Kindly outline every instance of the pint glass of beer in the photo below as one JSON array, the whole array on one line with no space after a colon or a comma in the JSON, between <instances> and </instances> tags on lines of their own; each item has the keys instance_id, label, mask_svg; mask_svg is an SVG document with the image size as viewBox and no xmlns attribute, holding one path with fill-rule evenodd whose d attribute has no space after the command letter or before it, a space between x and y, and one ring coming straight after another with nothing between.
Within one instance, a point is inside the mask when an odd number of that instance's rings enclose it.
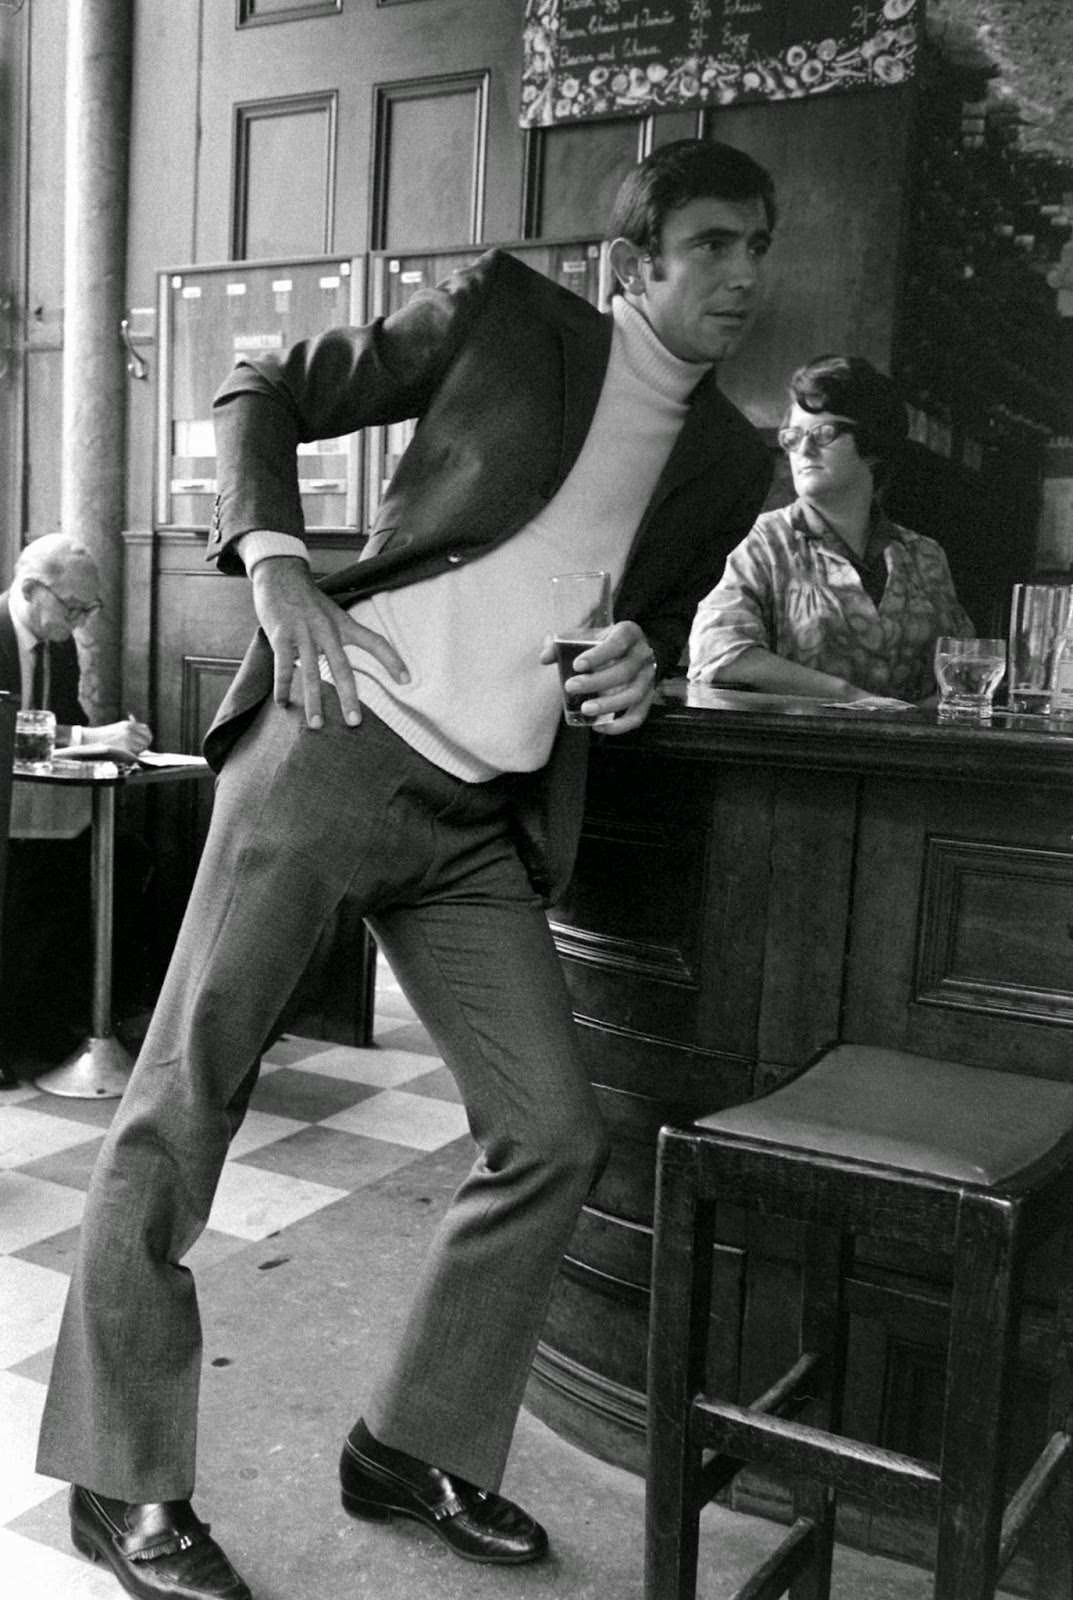
<instances>
[{"instance_id":1,"label":"pint glass of beer","mask_svg":"<svg viewBox=\"0 0 1073 1600\"><path fill-rule=\"evenodd\" d=\"M613 712L597 718L586 717L581 713L580 706L589 696L584 692L567 694L565 682L574 675L574 662L577 656L597 642L612 626L611 576L604 570L557 575L552 578L552 629L563 700L564 719L568 725L583 726L613 719Z\"/></svg>"}]
</instances>

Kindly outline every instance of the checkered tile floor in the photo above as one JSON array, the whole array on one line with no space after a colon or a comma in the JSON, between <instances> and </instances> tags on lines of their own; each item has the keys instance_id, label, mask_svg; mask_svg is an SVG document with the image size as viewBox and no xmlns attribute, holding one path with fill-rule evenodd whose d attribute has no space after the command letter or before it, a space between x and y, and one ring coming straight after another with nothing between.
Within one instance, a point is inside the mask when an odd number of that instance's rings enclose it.
<instances>
[{"instance_id":1,"label":"checkered tile floor","mask_svg":"<svg viewBox=\"0 0 1073 1600\"><path fill-rule=\"evenodd\" d=\"M359 1050L286 1036L271 1050L225 1168L208 1228L187 1259L193 1267L209 1267L433 1152L469 1135L456 1088L383 961L377 988L375 1045ZM114 1600L118 1591L110 1573L13 1530L11 1523L65 1490L55 1480L36 1475L33 1465L44 1392L89 1178L99 1144L117 1103L62 1099L26 1086L0 1093L0 1399L4 1444L0 1454L0 1593L28 1600Z\"/></svg>"}]
</instances>

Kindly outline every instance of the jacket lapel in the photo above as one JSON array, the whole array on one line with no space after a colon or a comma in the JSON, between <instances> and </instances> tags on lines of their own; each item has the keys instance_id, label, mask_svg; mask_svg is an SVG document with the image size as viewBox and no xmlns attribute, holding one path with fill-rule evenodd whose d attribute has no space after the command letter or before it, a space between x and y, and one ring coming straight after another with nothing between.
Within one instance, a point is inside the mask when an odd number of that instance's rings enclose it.
<instances>
[{"instance_id":1,"label":"jacket lapel","mask_svg":"<svg viewBox=\"0 0 1073 1600\"><path fill-rule=\"evenodd\" d=\"M723 423L730 404L718 389L714 370L701 380L690 398L690 410L661 473L635 534L627 562L627 571L660 506L681 485L719 465L726 452L728 431Z\"/></svg>"},{"instance_id":2,"label":"jacket lapel","mask_svg":"<svg viewBox=\"0 0 1073 1600\"><path fill-rule=\"evenodd\" d=\"M561 447L555 487L560 487L574 465L589 432L606 373L611 347L613 325L611 315L593 317L587 304L580 303L585 314L571 317L560 329L563 364L563 397Z\"/></svg>"}]
</instances>

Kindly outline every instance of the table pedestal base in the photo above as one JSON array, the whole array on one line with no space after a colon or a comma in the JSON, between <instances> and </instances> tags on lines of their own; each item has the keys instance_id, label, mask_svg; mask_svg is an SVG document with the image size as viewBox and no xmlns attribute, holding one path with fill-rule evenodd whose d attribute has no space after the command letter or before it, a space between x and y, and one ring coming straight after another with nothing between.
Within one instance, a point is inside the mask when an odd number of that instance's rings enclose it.
<instances>
[{"instance_id":1,"label":"table pedestal base","mask_svg":"<svg viewBox=\"0 0 1073 1600\"><path fill-rule=\"evenodd\" d=\"M124 1091L131 1073L132 1057L114 1034L102 1037L90 1037L65 1061L36 1078L33 1085L42 1091L64 1097L92 1099L120 1097Z\"/></svg>"}]
</instances>

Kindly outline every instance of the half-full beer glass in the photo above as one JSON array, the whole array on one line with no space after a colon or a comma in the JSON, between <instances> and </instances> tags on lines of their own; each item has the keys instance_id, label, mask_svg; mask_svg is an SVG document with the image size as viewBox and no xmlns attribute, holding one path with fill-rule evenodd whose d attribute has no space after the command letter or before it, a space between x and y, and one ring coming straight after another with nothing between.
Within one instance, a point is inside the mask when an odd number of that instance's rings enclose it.
<instances>
[{"instance_id":1,"label":"half-full beer glass","mask_svg":"<svg viewBox=\"0 0 1073 1600\"><path fill-rule=\"evenodd\" d=\"M21 710L17 712L14 745L14 761L17 766L28 770L49 771L55 743L56 717L50 710Z\"/></svg>"},{"instance_id":2,"label":"half-full beer glass","mask_svg":"<svg viewBox=\"0 0 1073 1600\"><path fill-rule=\"evenodd\" d=\"M552 629L563 700L564 720L571 726L587 726L612 719L613 712L596 718L584 716L579 708L588 696L585 692L567 694L565 683L573 675L575 658L603 637L612 625L612 606L610 576L605 570L557 575L551 579L552 599Z\"/></svg>"}]
</instances>

